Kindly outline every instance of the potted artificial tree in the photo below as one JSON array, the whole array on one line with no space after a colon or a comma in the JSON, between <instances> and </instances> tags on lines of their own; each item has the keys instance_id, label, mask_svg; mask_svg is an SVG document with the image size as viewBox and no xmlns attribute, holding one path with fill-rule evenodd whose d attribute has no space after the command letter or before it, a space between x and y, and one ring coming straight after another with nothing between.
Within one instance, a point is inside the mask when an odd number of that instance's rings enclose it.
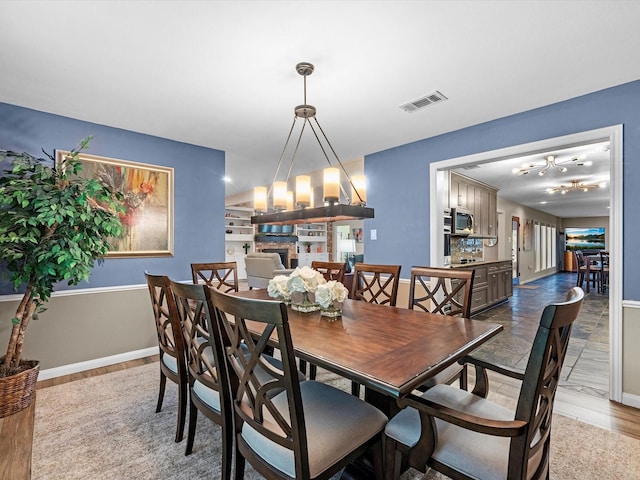
<instances>
[{"instance_id":1,"label":"potted artificial tree","mask_svg":"<svg viewBox=\"0 0 640 480\"><path fill-rule=\"evenodd\" d=\"M78 157L80 151L88 146L90 137L81 142L80 147L71 151L68 156L57 163L52 155L45 153L48 158L36 158L29 154L0 150L0 159L11 161L11 168L4 171L0 177L0 270L11 282L16 290L23 289L24 294L11 321L12 325L6 353L0 360L0 417L8 416L28 406L31 402L38 373L39 362L23 360L22 355L26 330L31 320L36 318L44 309L58 281L73 285L88 279L96 261L100 262L111 247L108 239L122 235L122 226L120 220L122 193L113 191L99 180L84 178L78 175L81 169L81 163Z\"/></svg>"}]
</instances>

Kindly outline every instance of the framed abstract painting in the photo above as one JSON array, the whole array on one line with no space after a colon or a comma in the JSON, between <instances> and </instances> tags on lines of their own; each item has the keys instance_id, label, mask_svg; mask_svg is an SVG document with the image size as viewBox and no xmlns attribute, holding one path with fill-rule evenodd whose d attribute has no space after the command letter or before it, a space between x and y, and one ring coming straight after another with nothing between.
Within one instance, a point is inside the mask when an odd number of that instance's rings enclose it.
<instances>
[{"instance_id":1,"label":"framed abstract painting","mask_svg":"<svg viewBox=\"0 0 640 480\"><path fill-rule=\"evenodd\" d=\"M173 210L174 194L173 190L174 178L173 168L79 153L79 159L83 165L80 175L90 178L98 178L115 191L122 193L124 212L119 215L124 228L123 236L109 240L114 249L106 255L110 257L156 257L173 255ZM56 162L60 161L71 152L56 150Z\"/></svg>"}]
</instances>

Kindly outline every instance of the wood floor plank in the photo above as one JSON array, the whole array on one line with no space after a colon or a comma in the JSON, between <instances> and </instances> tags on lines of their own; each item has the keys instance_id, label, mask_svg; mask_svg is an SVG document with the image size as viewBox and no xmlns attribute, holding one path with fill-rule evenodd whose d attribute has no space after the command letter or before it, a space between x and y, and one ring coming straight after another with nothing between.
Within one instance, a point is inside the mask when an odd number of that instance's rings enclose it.
<instances>
[{"instance_id":1,"label":"wood floor plank","mask_svg":"<svg viewBox=\"0 0 640 480\"><path fill-rule=\"evenodd\" d=\"M23 480L29 480L31 477L31 461L36 399L34 394L34 399L30 406L17 413L0 419L0 479Z\"/></svg>"}]
</instances>

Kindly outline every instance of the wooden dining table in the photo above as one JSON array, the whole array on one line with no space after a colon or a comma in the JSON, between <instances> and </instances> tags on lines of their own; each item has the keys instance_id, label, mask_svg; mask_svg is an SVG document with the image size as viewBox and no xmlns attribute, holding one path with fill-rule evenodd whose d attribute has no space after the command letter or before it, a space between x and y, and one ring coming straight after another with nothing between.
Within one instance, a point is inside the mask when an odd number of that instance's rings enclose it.
<instances>
[{"instance_id":1,"label":"wooden dining table","mask_svg":"<svg viewBox=\"0 0 640 480\"><path fill-rule=\"evenodd\" d=\"M496 335L503 329L502 325L483 321L448 316L348 299L343 303L342 316L332 319L322 316L319 312L301 313L288 307L288 318L295 354L299 358L361 384L365 387L365 399L392 416L397 412L396 400L404 396ZM265 290L238 291L235 295L251 298L272 300ZM259 334L260 325L248 323L249 328L255 328Z\"/></svg>"}]
</instances>

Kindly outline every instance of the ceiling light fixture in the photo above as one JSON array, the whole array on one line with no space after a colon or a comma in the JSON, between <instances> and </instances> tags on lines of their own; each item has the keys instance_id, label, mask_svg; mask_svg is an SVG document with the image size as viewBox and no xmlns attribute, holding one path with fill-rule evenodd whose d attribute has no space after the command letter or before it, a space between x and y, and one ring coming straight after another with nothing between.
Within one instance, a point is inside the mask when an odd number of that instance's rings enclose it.
<instances>
[{"instance_id":1,"label":"ceiling light fixture","mask_svg":"<svg viewBox=\"0 0 640 480\"><path fill-rule=\"evenodd\" d=\"M570 160L562 162L556 162L557 156L553 155L548 155L544 157L544 163L539 163L533 162L521 165L523 167L513 169L513 173L519 175L525 175L530 173L533 171L538 170L538 176L544 176L550 169L555 169L561 172L567 172L567 165L586 166L591 165L591 162L584 161L584 156L580 157L572 157Z\"/></svg>"},{"instance_id":2,"label":"ceiling light fixture","mask_svg":"<svg viewBox=\"0 0 640 480\"><path fill-rule=\"evenodd\" d=\"M560 193L564 195L565 194L572 191L580 191L587 192L592 189L597 189L602 188L606 186L606 182L604 182L593 184L584 184L577 180L572 180L569 185L559 185L558 187L548 188L547 191L550 194Z\"/></svg>"},{"instance_id":3,"label":"ceiling light fixture","mask_svg":"<svg viewBox=\"0 0 640 480\"><path fill-rule=\"evenodd\" d=\"M366 197L365 180L363 176L350 177L316 118L316 108L306 103L306 78L314 72L314 65L306 61L296 64L296 71L304 78L304 104L295 107L293 123L278 162L271 187L267 190L264 186L254 188L254 208L258 214L251 217L251 224L294 224L310 222L323 222L356 219L374 218L374 210L366 206ZM329 166L324 169L323 206L314 208L313 191L310 184L310 175L298 175L295 179L296 188L294 205L293 192L288 190L289 175L292 170L305 128L308 125L312 131ZM289 166L285 181L277 181L279 172L298 119L302 119L302 124ZM346 177L351 193L350 197L340 183L340 168ZM272 208L268 209L268 198L273 193ZM329 157L328 150L334 156L339 170ZM341 197L346 203L340 203Z\"/></svg>"}]
</instances>

